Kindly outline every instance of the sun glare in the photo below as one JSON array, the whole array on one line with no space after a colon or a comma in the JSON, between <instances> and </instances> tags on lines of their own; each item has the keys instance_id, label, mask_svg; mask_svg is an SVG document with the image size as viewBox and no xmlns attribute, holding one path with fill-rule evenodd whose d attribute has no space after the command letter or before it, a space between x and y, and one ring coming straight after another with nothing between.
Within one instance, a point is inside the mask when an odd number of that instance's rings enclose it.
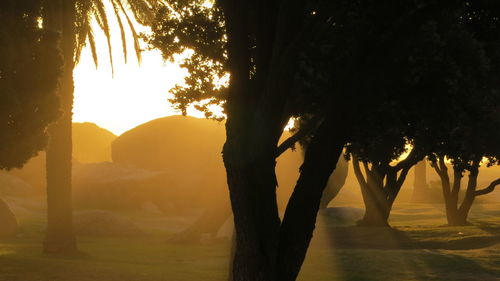
<instances>
[{"instance_id":1,"label":"sun glare","mask_svg":"<svg viewBox=\"0 0 500 281\"><path fill-rule=\"evenodd\" d=\"M110 17L111 39L113 48L114 74L112 73L105 36L100 32L96 32L95 37L98 51L99 63L97 69L93 61L90 48L86 47L82 52L81 59L74 71L75 89L75 96L73 114L73 122L92 122L118 135L141 124L154 119L181 113L174 110L168 100L168 91L177 84L182 82L188 71L181 68L177 62L164 62L160 52L155 50L147 50L142 53L142 60L139 65L133 50L133 42L130 31L126 30L127 34L128 51L127 64L123 56L121 38L118 31L118 26L112 10L108 7ZM190 110L188 114L197 117L203 117L203 113ZM136 23L139 32L149 32L145 27L141 27ZM142 48L146 48L144 43Z\"/></svg>"}]
</instances>

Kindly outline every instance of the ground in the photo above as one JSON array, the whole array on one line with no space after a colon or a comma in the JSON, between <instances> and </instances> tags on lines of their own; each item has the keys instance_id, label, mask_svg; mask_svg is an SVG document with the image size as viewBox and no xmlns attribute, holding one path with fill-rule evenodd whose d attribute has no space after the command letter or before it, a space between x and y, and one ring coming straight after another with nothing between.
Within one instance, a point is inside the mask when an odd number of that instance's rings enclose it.
<instances>
[{"instance_id":1,"label":"ground","mask_svg":"<svg viewBox=\"0 0 500 281\"><path fill-rule=\"evenodd\" d=\"M319 217L317 229L299 279L301 281L354 281L467 280L500 280L500 204L486 204L476 206L473 211L470 226L460 227L446 227L441 205L420 204L416 205L401 204L396 206L391 218L392 230L354 227L347 222L335 221L324 214ZM19 220L23 231L18 237L0 240L0 281L158 281L227 280L230 242L226 240L211 241L200 244L174 244L166 242L169 234L182 219L127 214L145 230L145 234L131 237L78 237L79 247L85 253L81 256L68 258L41 256L41 242L43 238L43 218L25 217ZM161 227L171 223L171 228Z\"/></svg>"}]
</instances>

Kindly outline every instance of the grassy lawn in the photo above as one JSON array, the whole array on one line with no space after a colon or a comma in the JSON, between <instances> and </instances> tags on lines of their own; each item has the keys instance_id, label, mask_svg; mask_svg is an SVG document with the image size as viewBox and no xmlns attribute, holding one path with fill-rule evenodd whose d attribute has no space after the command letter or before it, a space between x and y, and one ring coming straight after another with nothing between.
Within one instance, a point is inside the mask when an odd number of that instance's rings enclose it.
<instances>
[{"instance_id":1,"label":"grassy lawn","mask_svg":"<svg viewBox=\"0 0 500 281\"><path fill-rule=\"evenodd\" d=\"M319 216L317 229L299 279L303 281L344 280L360 281L453 280L500 280L500 219L497 205L487 205L476 208L471 218L472 225L463 227L445 227L440 206L423 205L397 206L391 218L392 230L363 228L341 225L325 216ZM41 255L41 242L43 238L43 219L22 219L23 234L18 237L0 240L0 281L160 281L227 280L229 241L223 241L206 244L174 244L166 242L166 233L157 230L137 237L79 237L79 247L86 255L70 258L49 257Z\"/></svg>"}]
</instances>

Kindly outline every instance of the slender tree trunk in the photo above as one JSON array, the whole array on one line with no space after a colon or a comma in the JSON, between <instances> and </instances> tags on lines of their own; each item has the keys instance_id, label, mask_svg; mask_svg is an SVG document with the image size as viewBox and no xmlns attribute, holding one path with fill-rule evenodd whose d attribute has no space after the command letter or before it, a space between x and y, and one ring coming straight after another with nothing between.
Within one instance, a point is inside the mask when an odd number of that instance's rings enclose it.
<instances>
[{"instance_id":1,"label":"slender tree trunk","mask_svg":"<svg viewBox=\"0 0 500 281\"><path fill-rule=\"evenodd\" d=\"M414 203L425 203L428 196L428 191L426 167L426 161L424 160L425 161L421 161L415 165L414 172L415 172L414 177L414 181L413 192L411 201Z\"/></svg>"},{"instance_id":2,"label":"slender tree trunk","mask_svg":"<svg viewBox=\"0 0 500 281\"><path fill-rule=\"evenodd\" d=\"M453 226L462 226L468 224L467 220L468 214L473 203L476 195L477 180L479 169L479 160L473 162L468 179L467 188L462 202L459 207L459 195L461 187L461 180L463 176L463 170L456 168L453 169L454 173L453 184L451 184L448 174L446 163L444 162L444 158L440 158L438 162L433 164L434 168L440 177L441 181L448 225Z\"/></svg>"},{"instance_id":3,"label":"slender tree trunk","mask_svg":"<svg viewBox=\"0 0 500 281\"><path fill-rule=\"evenodd\" d=\"M297 277L304 260L310 242L312 238L318 212L322 196L328 180L335 168L344 146L347 132L347 128L339 125L338 119L334 120L328 118L319 127L311 143L306 151L304 162L300 169L300 176L294 190L288 203L281 227L279 245L278 268L278 281L294 281ZM336 125L340 129L334 129Z\"/></svg>"},{"instance_id":4,"label":"slender tree trunk","mask_svg":"<svg viewBox=\"0 0 500 281\"><path fill-rule=\"evenodd\" d=\"M58 10L60 19L62 23L60 28L61 32L61 47L65 63L63 76L60 81L59 92L63 114L60 119L49 127L49 133L50 137L46 155L47 183L47 231L44 243L44 253L69 254L77 252L75 234L74 236L72 221L72 200L71 181L72 175L71 171L72 163L72 112L74 88L73 74L74 64L75 34L74 26L75 18L75 6L74 1L60 1L61 5Z\"/></svg>"}]
</instances>

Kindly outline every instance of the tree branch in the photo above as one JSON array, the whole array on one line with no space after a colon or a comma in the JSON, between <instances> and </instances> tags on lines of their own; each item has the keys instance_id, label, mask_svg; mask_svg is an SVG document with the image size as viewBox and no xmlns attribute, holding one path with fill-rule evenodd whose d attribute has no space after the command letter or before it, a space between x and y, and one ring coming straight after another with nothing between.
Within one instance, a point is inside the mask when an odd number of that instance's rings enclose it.
<instances>
[{"instance_id":1,"label":"tree branch","mask_svg":"<svg viewBox=\"0 0 500 281\"><path fill-rule=\"evenodd\" d=\"M391 167L397 171L399 171L406 168L409 169L424 158L424 154L417 151L418 150L414 147L406 158L393 167Z\"/></svg>"},{"instance_id":2,"label":"tree branch","mask_svg":"<svg viewBox=\"0 0 500 281\"><path fill-rule=\"evenodd\" d=\"M353 162L352 160L353 165L353 169L356 177L358 181L362 186L366 186L367 184L367 182L362 173L360 168L359 161L356 157L352 156Z\"/></svg>"},{"instance_id":3,"label":"tree branch","mask_svg":"<svg viewBox=\"0 0 500 281\"><path fill-rule=\"evenodd\" d=\"M278 157L282 154L287 150L292 147L295 143L299 141L306 136L316 130L321 123L322 118L315 118L311 120L311 121L301 128L293 135L284 141L278 146L276 154L276 157Z\"/></svg>"},{"instance_id":4,"label":"tree branch","mask_svg":"<svg viewBox=\"0 0 500 281\"><path fill-rule=\"evenodd\" d=\"M488 194L494 191L496 187L496 186L500 184L500 178L497 179L489 184L488 187L484 188L485 189L478 190L474 192L474 195L477 196Z\"/></svg>"}]
</instances>

